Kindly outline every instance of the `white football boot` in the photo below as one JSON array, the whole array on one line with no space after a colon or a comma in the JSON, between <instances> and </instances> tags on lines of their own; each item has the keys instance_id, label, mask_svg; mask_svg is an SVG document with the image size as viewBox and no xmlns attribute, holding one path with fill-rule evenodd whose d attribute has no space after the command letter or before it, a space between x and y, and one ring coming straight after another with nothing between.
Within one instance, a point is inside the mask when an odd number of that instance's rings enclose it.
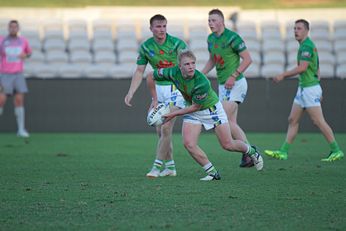
<instances>
[{"instance_id":1,"label":"white football boot","mask_svg":"<svg viewBox=\"0 0 346 231\"><path fill-rule=\"evenodd\" d=\"M255 166L255 167L257 170L258 171L262 170L264 166L264 162L262 157L260 153L257 150L255 146L251 146L255 149L256 153L250 156Z\"/></svg>"},{"instance_id":2,"label":"white football boot","mask_svg":"<svg viewBox=\"0 0 346 231\"><path fill-rule=\"evenodd\" d=\"M217 180L221 180L221 177L219 173L217 172L214 174L209 174L206 176L200 179L202 181L208 181Z\"/></svg>"},{"instance_id":3,"label":"white football boot","mask_svg":"<svg viewBox=\"0 0 346 231\"><path fill-rule=\"evenodd\" d=\"M162 172L161 171L159 175L160 177L171 176L175 176L177 175L176 170L171 170L167 168L165 168Z\"/></svg>"},{"instance_id":4,"label":"white football boot","mask_svg":"<svg viewBox=\"0 0 346 231\"><path fill-rule=\"evenodd\" d=\"M159 177L160 174L160 170L156 168L152 168L151 171L146 174L146 177L151 178L155 178Z\"/></svg>"},{"instance_id":5,"label":"white football boot","mask_svg":"<svg viewBox=\"0 0 346 231\"><path fill-rule=\"evenodd\" d=\"M17 136L23 138L29 138L30 137L29 133L25 130L20 130L17 132Z\"/></svg>"}]
</instances>

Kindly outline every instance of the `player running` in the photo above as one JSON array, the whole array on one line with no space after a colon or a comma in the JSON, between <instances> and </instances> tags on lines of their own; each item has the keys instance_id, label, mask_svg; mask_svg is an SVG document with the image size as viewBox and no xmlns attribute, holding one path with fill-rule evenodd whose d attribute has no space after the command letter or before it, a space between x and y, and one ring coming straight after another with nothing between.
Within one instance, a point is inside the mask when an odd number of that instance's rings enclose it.
<instances>
[{"instance_id":1,"label":"player running","mask_svg":"<svg viewBox=\"0 0 346 231\"><path fill-rule=\"evenodd\" d=\"M324 118L321 105L322 90L320 85L319 70L319 61L317 49L312 40L308 37L309 29L309 24L305 19L300 19L295 22L294 31L296 40L299 42L298 57L298 66L275 77L273 80L277 83L285 79L299 74L299 85L291 110L288 120L289 123L287 133L286 139L279 150L265 150L265 154L272 157L283 160L287 160L289 149L295 138L298 132L300 119L304 112L306 111L315 125L319 128L329 144L331 150L329 156L321 161L334 161L342 159L344 157L344 153L340 149L336 141L332 130Z\"/></svg>"},{"instance_id":2,"label":"player running","mask_svg":"<svg viewBox=\"0 0 346 231\"><path fill-rule=\"evenodd\" d=\"M143 78L144 72L148 63L152 66L153 69L171 67L175 66L177 63L177 55L179 51L186 48L185 42L177 38L172 36L167 33L167 20L163 15L157 14L150 19L150 29L154 35L147 40L140 46L138 59L137 60L137 67L132 79L131 84L125 99L125 104L132 107L131 101L135 93L140 85ZM154 178L161 176L176 176L176 171L175 164L173 157L172 133L175 120L171 120L171 121L161 126L157 126L157 133L159 138L156 153L156 158L150 171L146 175L147 177ZM157 99L153 101L151 107L156 105L160 102L170 105L170 110L173 111L185 106L184 100L180 93L172 83L171 81L162 81L156 83Z\"/></svg>"},{"instance_id":3,"label":"player running","mask_svg":"<svg viewBox=\"0 0 346 231\"><path fill-rule=\"evenodd\" d=\"M185 50L180 53L178 57L178 66L171 68L161 69L155 70L153 74L149 74L147 78L149 88L153 94L155 86L153 78L157 81L172 81L182 94L187 104L186 107L169 113L165 115L165 122L168 123L177 116L184 115L183 120L183 126L182 130L184 146L197 163L201 165L208 175L199 180L205 181L218 180L221 178L217 170L209 160L207 156L204 152L198 145L198 138L201 132L203 125L206 130L214 128L221 146L228 151L235 151L245 153L249 155L254 163L257 170L262 170L263 166L263 159L259 152L253 147L239 140L232 139L231 132L226 114L222 106L216 93L212 90L210 82L204 74L196 69L196 58L191 51ZM154 94L152 98L157 98Z\"/></svg>"},{"instance_id":4,"label":"player running","mask_svg":"<svg viewBox=\"0 0 346 231\"><path fill-rule=\"evenodd\" d=\"M205 75L216 66L217 74L219 98L227 115L233 137L248 143L247 137L244 132L237 123L238 105L244 102L247 92L247 82L243 73L248 67L252 61L250 54L242 38L235 32L225 28L223 13L218 9L214 9L209 12L208 24L212 32L208 37L208 49L210 54L209 59L202 71ZM251 159L244 153L239 167L252 167L253 165Z\"/></svg>"}]
</instances>

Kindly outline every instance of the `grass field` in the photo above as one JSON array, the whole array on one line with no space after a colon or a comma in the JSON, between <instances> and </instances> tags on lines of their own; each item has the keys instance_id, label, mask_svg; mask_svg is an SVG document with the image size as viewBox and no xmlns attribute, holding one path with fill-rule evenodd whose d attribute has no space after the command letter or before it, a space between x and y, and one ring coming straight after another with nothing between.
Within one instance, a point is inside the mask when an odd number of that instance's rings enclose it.
<instances>
[{"instance_id":1,"label":"grass field","mask_svg":"<svg viewBox=\"0 0 346 231\"><path fill-rule=\"evenodd\" d=\"M200 143L222 175L222 181L200 182L199 178L204 176L203 170L191 159L182 146L180 133L174 135L175 159L179 176L151 180L144 177L153 161L156 138L153 134L33 134L28 142L18 138L14 134L0 133L0 230L170 230L305 230L346 230L346 169L345 160L332 163L323 163L319 160L329 152L328 147L321 134L299 134L287 161L279 161L265 157L265 171L257 172L253 169L242 169L238 167L240 156L233 153L228 153L219 148L215 136L209 133L202 134ZM277 148L284 139L284 134L249 134L249 138L261 148ZM346 151L346 134L336 134L341 147Z\"/></svg>"},{"instance_id":2,"label":"grass field","mask_svg":"<svg viewBox=\"0 0 346 231\"><path fill-rule=\"evenodd\" d=\"M296 8L320 8L331 7L335 8L342 7L346 7L346 0L307 0L303 1L295 0L249 0L245 1L239 0L192 0L188 1L180 0L171 1L157 0L148 0L144 1L140 0L97 0L99 1L91 0L76 0L72 1L66 0L13 0L9 1L0 1L0 6L21 7L73 7L96 6L94 5L103 6L237 6L246 9L270 9L277 8L275 9Z\"/></svg>"}]
</instances>

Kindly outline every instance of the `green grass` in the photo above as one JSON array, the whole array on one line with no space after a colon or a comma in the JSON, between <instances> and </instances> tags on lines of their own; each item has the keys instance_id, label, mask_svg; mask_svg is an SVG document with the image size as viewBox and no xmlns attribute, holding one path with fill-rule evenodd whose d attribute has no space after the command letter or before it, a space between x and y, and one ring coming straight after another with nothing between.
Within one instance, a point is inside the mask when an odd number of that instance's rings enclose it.
<instances>
[{"instance_id":1,"label":"green grass","mask_svg":"<svg viewBox=\"0 0 346 231\"><path fill-rule=\"evenodd\" d=\"M239 0L192 0L188 1L180 0L173 1L153 0L142 1L136 0L129 1L129 0L76 0L72 1L64 0L15 0L10 1L0 1L0 6L21 7L73 7L96 6L94 5L103 6L237 6L246 9L270 9L277 8L275 9L296 8L317 8L331 7L335 8L342 7L346 7L346 0L318 0L314 1L284 0L249 0L245 1Z\"/></svg>"},{"instance_id":2,"label":"green grass","mask_svg":"<svg viewBox=\"0 0 346 231\"><path fill-rule=\"evenodd\" d=\"M328 147L321 134L299 134L286 162L265 157L265 170L259 173L253 169L242 169L238 167L240 155L224 151L218 146L216 137L209 133L202 134L200 144L222 175L222 181L200 182L199 178L204 176L203 170L192 159L183 148L180 134L174 134L174 150L178 173L177 177L162 178L151 180L144 176L152 164L156 139L155 134L33 134L28 143L12 134L0 133L0 230L188 230L341 230L346 230L346 171L345 160L332 163L324 163L319 160L329 152ZM284 134L249 134L249 139L262 148L277 148L284 139ZM341 147L346 151L346 134L336 134Z\"/></svg>"}]
</instances>

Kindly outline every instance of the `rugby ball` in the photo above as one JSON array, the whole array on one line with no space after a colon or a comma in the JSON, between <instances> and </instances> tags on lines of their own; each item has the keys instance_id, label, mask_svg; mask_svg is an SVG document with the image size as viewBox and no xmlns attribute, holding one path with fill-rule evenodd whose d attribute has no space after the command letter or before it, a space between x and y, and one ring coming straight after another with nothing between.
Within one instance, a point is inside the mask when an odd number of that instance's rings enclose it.
<instances>
[{"instance_id":1,"label":"rugby ball","mask_svg":"<svg viewBox=\"0 0 346 231\"><path fill-rule=\"evenodd\" d=\"M161 125L164 121L164 119L162 116L169 113L170 111L170 110L169 106L164 104L165 103L159 103L158 105L150 110L147 116L147 122L149 126L157 126Z\"/></svg>"}]
</instances>

